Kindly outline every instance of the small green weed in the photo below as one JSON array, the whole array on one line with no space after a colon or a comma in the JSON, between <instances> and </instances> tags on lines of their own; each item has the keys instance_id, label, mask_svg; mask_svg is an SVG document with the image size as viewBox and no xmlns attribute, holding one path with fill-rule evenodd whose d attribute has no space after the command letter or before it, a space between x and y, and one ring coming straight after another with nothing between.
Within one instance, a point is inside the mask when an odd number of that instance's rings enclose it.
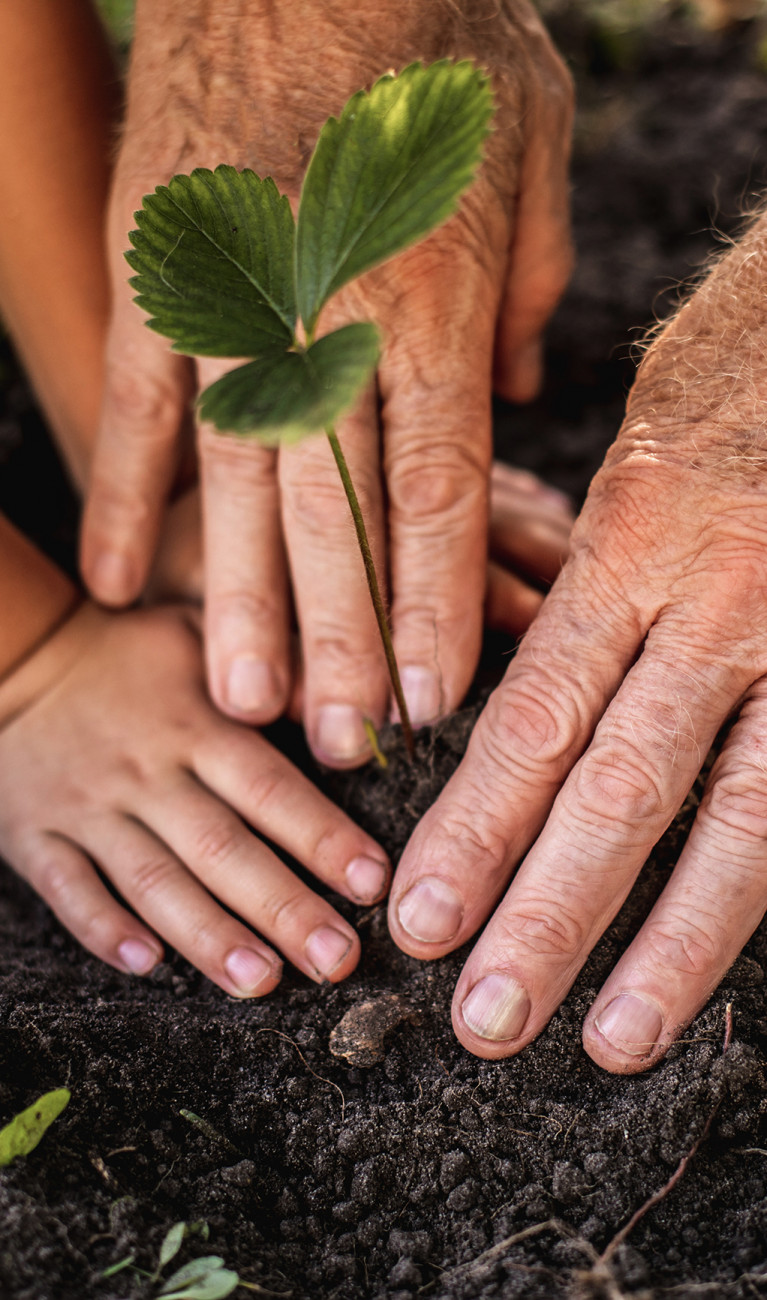
<instances>
[{"instance_id":1,"label":"small green weed","mask_svg":"<svg viewBox=\"0 0 767 1300\"><path fill-rule=\"evenodd\" d=\"M38 1144L48 1128L62 1112L69 1102L71 1095L68 1089L60 1088L44 1094L33 1104L18 1114L5 1126L0 1131L0 1167L8 1166L16 1158L28 1155Z\"/></svg>"}]
</instances>

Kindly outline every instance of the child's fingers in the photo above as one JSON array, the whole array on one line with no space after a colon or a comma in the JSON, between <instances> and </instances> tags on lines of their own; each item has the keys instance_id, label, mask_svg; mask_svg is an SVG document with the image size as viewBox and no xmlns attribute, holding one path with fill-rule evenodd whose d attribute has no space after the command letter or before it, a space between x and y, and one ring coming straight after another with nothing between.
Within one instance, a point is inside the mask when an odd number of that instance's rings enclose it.
<instances>
[{"instance_id":1,"label":"child's fingers","mask_svg":"<svg viewBox=\"0 0 767 1300\"><path fill-rule=\"evenodd\" d=\"M163 795L156 811L163 839L212 894L270 940L297 967L313 979L338 981L351 973L359 960L360 948L357 932L333 910L330 904L313 893L276 855L244 826L239 817L191 777ZM279 786L273 786L270 803L280 799ZM296 816L304 815L296 807Z\"/></svg>"},{"instance_id":2,"label":"child's fingers","mask_svg":"<svg viewBox=\"0 0 767 1300\"><path fill-rule=\"evenodd\" d=\"M384 896L392 873L382 848L292 766L286 758L255 733L223 724L217 726L195 755L195 770L202 783L238 812L250 824L308 868L312 873L338 892L359 903L369 904Z\"/></svg>"},{"instance_id":3,"label":"child's fingers","mask_svg":"<svg viewBox=\"0 0 767 1300\"><path fill-rule=\"evenodd\" d=\"M20 871L49 906L61 922L87 950L97 957L124 972L146 976L163 957L163 949L157 938L142 925L140 921L117 902L106 888L84 853L68 841L56 835L47 834L39 837L27 850L18 866Z\"/></svg>"},{"instance_id":4,"label":"child's fingers","mask_svg":"<svg viewBox=\"0 0 767 1300\"><path fill-rule=\"evenodd\" d=\"M110 817L88 832L88 852L139 915L204 974L228 993L237 997L261 996L272 991L281 977L282 965L275 953L238 921L223 911L166 846L138 822L124 818Z\"/></svg>"}]
</instances>

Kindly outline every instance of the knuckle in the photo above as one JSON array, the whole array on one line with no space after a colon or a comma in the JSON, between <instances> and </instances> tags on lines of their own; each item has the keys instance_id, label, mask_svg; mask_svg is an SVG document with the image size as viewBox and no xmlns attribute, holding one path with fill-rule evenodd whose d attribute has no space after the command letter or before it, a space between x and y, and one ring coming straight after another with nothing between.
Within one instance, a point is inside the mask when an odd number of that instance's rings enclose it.
<instances>
[{"instance_id":1,"label":"knuckle","mask_svg":"<svg viewBox=\"0 0 767 1300\"><path fill-rule=\"evenodd\" d=\"M761 851L767 841L767 793L755 770L744 764L725 768L713 776L702 802L701 813L705 815L711 829L723 835L729 841L735 840L745 847L750 846Z\"/></svg>"},{"instance_id":2,"label":"knuckle","mask_svg":"<svg viewBox=\"0 0 767 1300\"><path fill-rule=\"evenodd\" d=\"M453 808L448 820L444 824L444 832L456 845L463 860L471 862L472 867L482 872L483 889L501 891L508 877L507 863L509 852L509 831L502 816L498 814L490 807L485 787L483 798L478 793L475 801L471 796L471 792L464 796L464 808Z\"/></svg>"},{"instance_id":3,"label":"knuckle","mask_svg":"<svg viewBox=\"0 0 767 1300\"><path fill-rule=\"evenodd\" d=\"M165 443L175 435L180 418L182 402L177 386L145 368L133 370L120 363L114 363L109 367L106 379L105 419L128 430L132 441L144 441L148 443Z\"/></svg>"},{"instance_id":4,"label":"knuckle","mask_svg":"<svg viewBox=\"0 0 767 1300\"><path fill-rule=\"evenodd\" d=\"M577 696L573 691L543 677L527 680L523 677L516 677L511 685L500 687L491 698L486 711L486 724L483 730L484 743L493 761L504 767L521 768L535 775L545 771L552 774L551 780L564 775L573 759L582 729L581 713Z\"/></svg>"},{"instance_id":5,"label":"knuckle","mask_svg":"<svg viewBox=\"0 0 767 1300\"><path fill-rule=\"evenodd\" d=\"M580 918L563 906L561 901L531 899L522 904L516 903L513 911L503 913L498 918L502 931L503 950L520 952L531 957L544 957L569 960L583 948L586 938L586 928Z\"/></svg>"},{"instance_id":6,"label":"knuckle","mask_svg":"<svg viewBox=\"0 0 767 1300\"><path fill-rule=\"evenodd\" d=\"M134 896L144 903L151 902L156 896L164 894L175 870L174 865L169 857L150 855L137 858L131 869L131 880Z\"/></svg>"},{"instance_id":7,"label":"knuckle","mask_svg":"<svg viewBox=\"0 0 767 1300\"><path fill-rule=\"evenodd\" d=\"M196 860L204 867L205 871L215 873L227 867L237 855L241 840L241 828L235 823L223 818L214 818L195 828L193 832L193 852Z\"/></svg>"},{"instance_id":8,"label":"knuckle","mask_svg":"<svg viewBox=\"0 0 767 1300\"><path fill-rule=\"evenodd\" d=\"M219 591L213 591L208 599L208 612L209 626L211 630L229 625L235 628L258 628L279 626L284 616L284 609L279 596L274 590L232 589L223 588Z\"/></svg>"},{"instance_id":9,"label":"knuckle","mask_svg":"<svg viewBox=\"0 0 767 1300\"><path fill-rule=\"evenodd\" d=\"M259 928L263 928L267 933L288 936L295 944L296 938L300 939L306 929L304 911L306 899L306 891L295 881L295 890L268 899L263 903L259 920Z\"/></svg>"},{"instance_id":10,"label":"knuckle","mask_svg":"<svg viewBox=\"0 0 767 1300\"><path fill-rule=\"evenodd\" d=\"M675 973L700 979L710 982L712 971L716 971L721 963L721 946L716 927L711 919L702 917L700 922L695 922L688 916L678 918L668 916L661 921L648 921L642 933L642 942L646 947L649 963L665 974Z\"/></svg>"},{"instance_id":11,"label":"knuckle","mask_svg":"<svg viewBox=\"0 0 767 1300\"><path fill-rule=\"evenodd\" d=\"M339 482L329 474L304 475L293 481L285 495L285 508L291 524L310 536L326 543L331 539L342 539L344 546L348 543L350 527L349 508ZM363 517L368 521L376 517L377 501L369 483L355 478L355 489Z\"/></svg>"},{"instance_id":12,"label":"knuckle","mask_svg":"<svg viewBox=\"0 0 767 1300\"><path fill-rule=\"evenodd\" d=\"M254 489L275 491L277 479L277 458L273 449L259 445L255 440L238 438L203 426L198 433L198 447L208 485L226 490L227 494L237 499L251 494Z\"/></svg>"},{"instance_id":13,"label":"knuckle","mask_svg":"<svg viewBox=\"0 0 767 1300\"><path fill-rule=\"evenodd\" d=\"M405 454L392 459L386 468L391 511L410 523L415 519L430 521L442 528L451 516L473 514L484 501L486 493L486 465L478 460L475 448L451 442L416 442Z\"/></svg>"},{"instance_id":14,"label":"knuckle","mask_svg":"<svg viewBox=\"0 0 767 1300\"><path fill-rule=\"evenodd\" d=\"M649 768L649 764L642 754L632 752L632 747L627 742L619 749L594 749L585 755L573 774L572 787L567 798L570 812L586 825L591 833L598 829L601 835L609 838L611 830L621 836L626 827L642 825L647 819L654 819L667 802L660 785Z\"/></svg>"}]
</instances>

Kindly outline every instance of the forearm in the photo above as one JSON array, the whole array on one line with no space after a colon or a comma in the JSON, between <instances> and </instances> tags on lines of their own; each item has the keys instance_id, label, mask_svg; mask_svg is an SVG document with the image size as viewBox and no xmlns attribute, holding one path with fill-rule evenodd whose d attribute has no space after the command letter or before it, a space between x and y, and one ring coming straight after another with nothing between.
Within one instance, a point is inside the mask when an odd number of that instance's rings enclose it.
<instances>
[{"instance_id":1,"label":"forearm","mask_svg":"<svg viewBox=\"0 0 767 1300\"><path fill-rule=\"evenodd\" d=\"M0 313L16 344L76 482L83 485L101 399L102 353L109 303L108 280L103 245L103 221L111 167L114 126L119 105L119 82L102 29L87 0L12 0L0 6L0 250Z\"/></svg>"},{"instance_id":2,"label":"forearm","mask_svg":"<svg viewBox=\"0 0 767 1300\"><path fill-rule=\"evenodd\" d=\"M45 640L48 635L64 620L77 603L78 593L75 585L4 518L0 515L0 683Z\"/></svg>"}]
</instances>

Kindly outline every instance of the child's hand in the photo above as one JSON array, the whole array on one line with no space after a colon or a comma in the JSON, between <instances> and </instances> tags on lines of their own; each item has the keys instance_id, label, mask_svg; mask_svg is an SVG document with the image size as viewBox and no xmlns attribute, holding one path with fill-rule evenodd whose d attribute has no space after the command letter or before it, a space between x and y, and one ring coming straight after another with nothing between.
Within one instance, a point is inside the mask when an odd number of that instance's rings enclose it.
<instances>
[{"instance_id":1,"label":"child's hand","mask_svg":"<svg viewBox=\"0 0 767 1300\"><path fill-rule=\"evenodd\" d=\"M281 961L255 930L312 979L339 981L354 969L361 951L356 931L306 885L244 823L249 823L344 896L367 905L384 895L390 874L383 851L256 733L219 715L206 697L199 639L183 612L170 608L110 615L87 604L28 661L0 685L0 853L32 885L85 947L120 970L147 974L163 956L159 934L227 992L238 997L266 994L280 981ZM137 915L115 900L98 874L105 876Z\"/></svg>"}]
</instances>

